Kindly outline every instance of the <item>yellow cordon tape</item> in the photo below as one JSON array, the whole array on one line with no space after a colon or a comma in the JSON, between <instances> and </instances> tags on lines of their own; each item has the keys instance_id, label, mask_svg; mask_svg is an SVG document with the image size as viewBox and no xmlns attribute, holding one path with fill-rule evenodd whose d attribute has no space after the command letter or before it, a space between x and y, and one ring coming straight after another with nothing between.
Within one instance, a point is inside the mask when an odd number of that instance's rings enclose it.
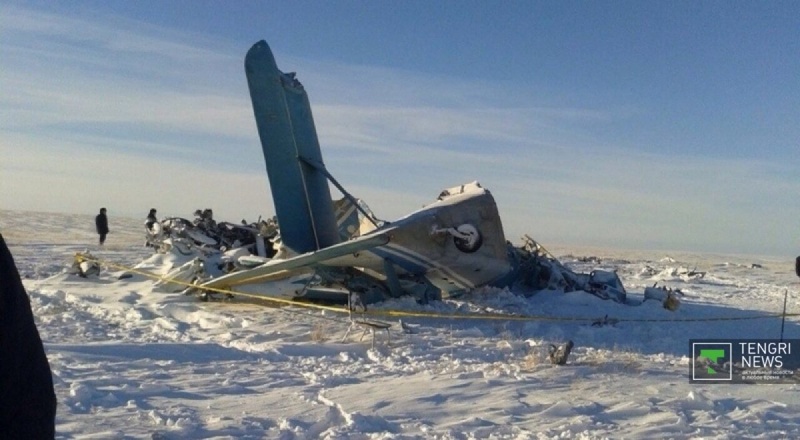
<instances>
[{"instance_id":1,"label":"yellow cordon tape","mask_svg":"<svg viewBox=\"0 0 800 440\"><path fill-rule=\"evenodd\" d=\"M347 313L346 309L321 305L301 303L295 301L274 297L269 297L230 290L210 287L201 287L198 285L179 280L169 278L111 262L94 258L89 258L82 254L76 254L76 259L81 259L81 261L89 261L115 268L156 280L185 286L195 288L202 291L209 291L217 293L235 295L265 301L288 305L297 306Z\"/></svg>"},{"instance_id":2,"label":"yellow cordon tape","mask_svg":"<svg viewBox=\"0 0 800 440\"><path fill-rule=\"evenodd\" d=\"M784 317L798 317L800 313L768 313L761 315L755 315L735 317L679 318L619 318L560 317L537 315L510 315L494 313L448 314L443 314L431 312L421 312L393 310L369 310L363 313L359 312L358 315L452 319L496 320L515 321L572 321L608 324L624 322L699 322L751 320ZM141 270L94 258L89 258L79 253L74 257L83 261L89 261L141 275L152 279L194 288L199 290L231 295L305 308L329 311L346 314L350 313L347 308L334 307L260 295L251 294L225 289L198 286L198 285L157 275Z\"/></svg>"}]
</instances>

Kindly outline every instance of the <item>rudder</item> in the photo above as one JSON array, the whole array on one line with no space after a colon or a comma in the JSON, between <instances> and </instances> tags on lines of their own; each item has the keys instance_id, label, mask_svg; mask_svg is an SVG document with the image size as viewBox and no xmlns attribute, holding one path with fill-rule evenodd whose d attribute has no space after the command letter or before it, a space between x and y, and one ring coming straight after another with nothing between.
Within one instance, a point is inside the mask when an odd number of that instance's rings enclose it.
<instances>
[{"instance_id":1,"label":"rudder","mask_svg":"<svg viewBox=\"0 0 800 440\"><path fill-rule=\"evenodd\" d=\"M245 58L245 69L258 131L261 142L281 236L284 244L296 252L303 253L317 250L336 244L339 240L329 186L325 175L309 163L322 166L323 162L308 97L301 83L296 80L293 73L285 74L278 69L273 55L267 43L262 40L252 46Z\"/></svg>"}]
</instances>

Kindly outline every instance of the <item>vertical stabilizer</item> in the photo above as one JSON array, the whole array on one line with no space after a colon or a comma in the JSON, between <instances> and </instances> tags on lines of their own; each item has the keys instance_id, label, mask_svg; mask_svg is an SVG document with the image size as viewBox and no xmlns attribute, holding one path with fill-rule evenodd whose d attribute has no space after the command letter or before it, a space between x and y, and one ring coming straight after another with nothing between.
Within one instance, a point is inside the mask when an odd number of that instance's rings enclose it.
<instances>
[{"instance_id":1,"label":"vertical stabilizer","mask_svg":"<svg viewBox=\"0 0 800 440\"><path fill-rule=\"evenodd\" d=\"M278 69L273 54L264 40L254 44L245 57L245 69L254 112L283 243L296 252L303 253L325 248L340 242L328 183L325 175L311 164L322 166L323 162L309 102L304 88L292 73L285 74Z\"/></svg>"}]
</instances>

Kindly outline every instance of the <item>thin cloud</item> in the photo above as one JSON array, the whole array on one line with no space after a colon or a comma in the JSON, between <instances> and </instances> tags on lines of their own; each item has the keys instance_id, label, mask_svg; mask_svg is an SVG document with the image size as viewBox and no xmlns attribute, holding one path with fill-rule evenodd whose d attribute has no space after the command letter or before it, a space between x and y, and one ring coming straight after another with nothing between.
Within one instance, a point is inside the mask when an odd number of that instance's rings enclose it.
<instances>
[{"instance_id":1,"label":"thin cloud","mask_svg":"<svg viewBox=\"0 0 800 440\"><path fill-rule=\"evenodd\" d=\"M137 21L130 21L117 16L96 16L89 19L71 17L10 5L3 7L3 14L0 23L5 31L4 40L13 42L16 47L36 47L40 53L56 54L65 47L71 47L76 50L68 55L75 59L90 60L99 60L101 54L110 52L122 55L137 53L153 56L161 56L172 59L205 61L219 57L219 52L206 48L215 45L212 39L193 34L189 35L150 25ZM124 57L107 62L125 62Z\"/></svg>"}]
</instances>

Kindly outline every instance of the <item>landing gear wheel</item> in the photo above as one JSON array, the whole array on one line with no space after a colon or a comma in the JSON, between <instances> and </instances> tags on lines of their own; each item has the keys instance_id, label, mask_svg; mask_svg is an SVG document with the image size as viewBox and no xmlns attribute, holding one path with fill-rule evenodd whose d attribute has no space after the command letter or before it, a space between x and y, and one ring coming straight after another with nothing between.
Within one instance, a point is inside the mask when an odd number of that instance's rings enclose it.
<instances>
[{"instance_id":1,"label":"landing gear wheel","mask_svg":"<svg viewBox=\"0 0 800 440\"><path fill-rule=\"evenodd\" d=\"M465 237L465 238L454 236L454 245L461 251L467 253L472 253L477 251L482 246L482 236L476 227L470 224L462 224L456 228L457 231Z\"/></svg>"}]
</instances>

